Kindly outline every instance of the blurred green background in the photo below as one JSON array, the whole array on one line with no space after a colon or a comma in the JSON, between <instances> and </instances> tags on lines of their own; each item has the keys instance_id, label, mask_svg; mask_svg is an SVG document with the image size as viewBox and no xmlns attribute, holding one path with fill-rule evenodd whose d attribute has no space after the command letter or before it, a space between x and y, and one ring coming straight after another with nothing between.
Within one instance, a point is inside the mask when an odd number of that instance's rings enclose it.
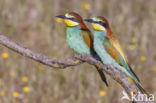
<instances>
[{"instance_id":1,"label":"blurred green background","mask_svg":"<svg viewBox=\"0 0 156 103\"><path fill-rule=\"evenodd\" d=\"M106 17L110 24L112 30L121 43L130 64L138 76L141 80L143 86L148 92L156 95L156 33L156 0L0 0L0 32L11 39L29 48L34 51L44 54L52 58L59 58L72 56L74 54L67 44L66 39L65 26L62 20L54 18L56 15L63 14L67 12L74 11L80 14L82 17L87 18L99 15ZM0 103L130 103L126 100L121 101L122 93L123 89L113 80L107 75L109 87L106 87L104 83L102 83L96 70L93 66L86 64L81 65L62 70L58 70L53 68L48 67L22 56L0 45Z\"/></svg>"}]
</instances>

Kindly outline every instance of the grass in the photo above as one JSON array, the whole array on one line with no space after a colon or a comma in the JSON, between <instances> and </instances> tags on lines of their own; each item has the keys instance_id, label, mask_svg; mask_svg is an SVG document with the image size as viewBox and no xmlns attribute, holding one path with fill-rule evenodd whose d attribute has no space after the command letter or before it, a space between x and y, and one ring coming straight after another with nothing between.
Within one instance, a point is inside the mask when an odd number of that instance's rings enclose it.
<instances>
[{"instance_id":1,"label":"grass","mask_svg":"<svg viewBox=\"0 0 156 103\"><path fill-rule=\"evenodd\" d=\"M156 63L156 49L155 47L156 43L155 39L156 37L155 33L156 23L156 11L155 0L131 0L127 1L123 0L85 0L70 0L70 2L67 0L34 0L36 1L28 0L0 0L0 32L15 41L37 52L45 54L52 58L57 57L59 58L64 57L73 56L73 51L69 47L66 42L65 25L62 23L58 23L55 17L56 15L71 11L75 11L80 14L85 18L92 17L98 15L104 16L108 19L113 32L117 37L122 45L124 50L131 65L138 76L141 80L143 87L150 93L156 93L156 71L155 67ZM0 46L0 55L1 53L0 62L0 102L7 103L52 103L104 103L129 103L125 100L121 102L122 93L123 89L113 80L108 75L109 87L105 86L100 79L94 67L87 64L82 64L82 65L63 70L57 70L35 62L9 50L2 46ZM26 82L22 81L25 76L27 78Z\"/></svg>"}]
</instances>

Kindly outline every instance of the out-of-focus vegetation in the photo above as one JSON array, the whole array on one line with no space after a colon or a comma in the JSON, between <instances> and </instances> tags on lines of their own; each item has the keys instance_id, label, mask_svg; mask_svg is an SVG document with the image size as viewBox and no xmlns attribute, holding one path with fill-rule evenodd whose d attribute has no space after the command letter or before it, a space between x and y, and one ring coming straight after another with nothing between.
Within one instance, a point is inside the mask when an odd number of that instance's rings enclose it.
<instances>
[{"instance_id":1,"label":"out-of-focus vegetation","mask_svg":"<svg viewBox=\"0 0 156 103\"><path fill-rule=\"evenodd\" d=\"M140 79L144 88L150 93L156 94L156 30L156 0L82 0L0 0L0 32L15 41L37 52L45 54L52 58L57 57L65 57L72 56L73 52L66 43L66 39L65 26L61 20L54 17L57 15L72 11L79 13L82 17L87 18L99 15L106 17L109 21L112 30L119 40L122 45L124 50L127 55L129 62ZM18 54L0 45L0 55L1 53L0 62L0 103L71 103L129 103L125 100L121 102L122 93L123 89L113 80L107 75L109 83L109 88L104 85L100 79L95 68L87 64L82 64L82 65L63 70L57 70L43 65L21 56Z\"/></svg>"}]
</instances>

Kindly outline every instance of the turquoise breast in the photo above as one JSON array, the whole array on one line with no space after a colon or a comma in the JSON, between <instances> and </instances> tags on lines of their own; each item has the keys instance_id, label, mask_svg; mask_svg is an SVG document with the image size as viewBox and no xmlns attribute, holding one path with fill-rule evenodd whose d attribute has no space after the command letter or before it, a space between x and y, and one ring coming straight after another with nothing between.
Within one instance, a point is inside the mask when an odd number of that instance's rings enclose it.
<instances>
[{"instance_id":1,"label":"turquoise breast","mask_svg":"<svg viewBox=\"0 0 156 103\"><path fill-rule=\"evenodd\" d=\"M66 31L67 33L67 43L69 44L70 48L72 48L76 53L81 54L91 54L90 48L88 47L83 38L81 34L81 31L80 26L76 26L74 27L67 27Z\"/></svg>"}]
</instances>

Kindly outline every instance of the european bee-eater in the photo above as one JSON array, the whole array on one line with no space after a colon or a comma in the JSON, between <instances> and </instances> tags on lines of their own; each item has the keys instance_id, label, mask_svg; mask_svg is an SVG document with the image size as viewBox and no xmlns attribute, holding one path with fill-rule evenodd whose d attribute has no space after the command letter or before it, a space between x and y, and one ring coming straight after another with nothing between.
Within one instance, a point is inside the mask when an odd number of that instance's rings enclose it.
<instances>
[{"instance_id":1,"label":"european bee-eater","mask_svg":"<svg viewBox=\"0 0 156 103\"><path fill-rule=\"evenodd\" d=\"M138 88L143 92L145 92L141 85L139 80L138 78L129 65L122 49L118 41L111 31L108 21L103 17L99 16L89 19L85 19L85 21L90 22L93 28L94 32L94 49L104 64L108 65L112 65L118 69L125 73L132 79L133 79Z\"/></svg>"},{"instance_id":2,"label":"european bee-eater","mask_svg":"<svg viewBox=\"0 0 156 103\"><path fill-rule=\"evenodd\" d=\"M76 53L81 54L85 54L96 55L93 48L93 40L92 35L90 31L84 23L82 17L78 14L74 12L69 12L71 13L66 13L65 15L61 15L57 16L56 17L64 19L64 21L66 25L67 42L69 44L70 48L72 48ZM105 76L102 70L98 68L97 69L98 73L99 73L101 78L105 83L108 87L108 84Z\"/></svg>"}]
</instances>

